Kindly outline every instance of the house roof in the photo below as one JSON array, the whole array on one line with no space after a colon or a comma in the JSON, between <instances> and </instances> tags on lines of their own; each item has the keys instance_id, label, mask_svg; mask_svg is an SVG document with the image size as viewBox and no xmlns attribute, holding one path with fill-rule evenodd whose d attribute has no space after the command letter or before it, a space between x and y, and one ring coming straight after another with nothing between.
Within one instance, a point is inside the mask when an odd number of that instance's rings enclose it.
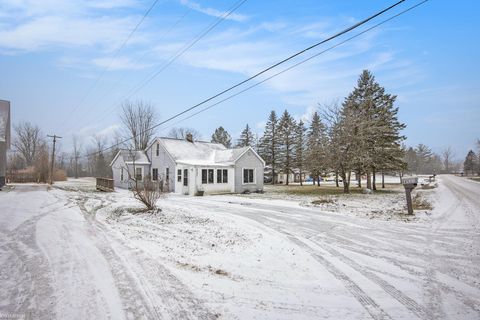
<instances>
[{"instance_id":1,"label":"house roof","mask_svg":"<svg viewBox=\"0 0 480 320\"><path fill-rule=\"evenodd\" d=\"M141 150L134 151L130 150L126 150L122 149L117 154L112 161L110 165L111 167L113 164L119 156L121 156L126 164L133 164L133 163L135 159L135 164L140 165L150 164L151 163L147 156L145 151Z\"/></svg>"},{"instance_id":2,"label":"house roof","mask_svg":"<svg viewBox=\"0 0 480 320\"><path fill-rule=\"evenodd\" d=\"M250 149L256 154L254 150L250 147L245 147L230 149L221 144L202 141L196 141L192 142L182 139L167 138L163 137L158 137L146 148L149 149L156 142L160 142L174 162L181 164L204 166L233 166L238 159ZM145 151L135 151L135 164L151 164ZM126 164L133 164L133 159L131 151L127 150L121 150L113 160L111 166L121 154ZM262 162L264 161L257 155Z\"/></svg>"},{"instance_id":3,"label":"house roof","mask_svg":"<svg viewBox=\"0 0 480 320\"><path fill-rule=\"evenodd\" d=\"M163 145L174 161L178 163L192 165L199 165L206 166L210 165L219 166L229 166L234 165L235 161L248 150L252 148L248 147L244 147L231 149L227 149L223 144L199 141L190 142L182 139L162 138L157 138Z\"/></svg>"}]
</instances>

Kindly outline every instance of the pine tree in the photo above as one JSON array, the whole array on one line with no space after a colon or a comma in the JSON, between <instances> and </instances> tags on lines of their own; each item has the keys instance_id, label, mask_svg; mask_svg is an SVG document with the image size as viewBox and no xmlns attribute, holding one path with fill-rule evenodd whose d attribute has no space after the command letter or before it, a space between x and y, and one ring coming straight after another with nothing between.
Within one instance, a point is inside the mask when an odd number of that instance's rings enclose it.
<instances>
[{"instance_id":1,"label":"pine tree","mask_svg":"<svg viewBox=\"0 0 480 320\"><path fill-rule=\"evenodd\" d=\"M473 175L473 174L476 170L477 160L477 156L473 150L470 150L467 155L464 162L464 171L467 176L469 172Z\"/></svg>"},{"instance_id":2,"label":"pine tree","mask_svg":"<svg viewBox=\"0 0 480 320\"><path fill-rule=\"evenodd\" d=\"M276 114L276 112L272 110L270 113L269 118L266 124L264 133L260 141L259 151L260 155L264 160L266 164L266 166L271 168L272 180L272 184L275 184L276 176L276 171L278 163L279 157L279 148L278 125L278 120Z\"/></svg>"},{"instance_id":3,"label":"pine tree","mask_svg":"<svg viewBox=\"0 0 480 320\"><path fill-rule=\"evenodd\" d=\"M415 149L416 157L416 162L417 174L432 173L431 170L431 166L433 155L433 153L429 147L423 144L419 144Z\"/></svg>"},{"instance_id":4,"label":"pine tree","mask_svg":"<svg viewBox=\"0 0 480 320\"><path fill-rule=\"evenodd\" d=\"M354 137L356 141L354 163L359 172L366 172L367 176L367 188L372 189L370 175L374 176L378 170L390 169L394 169L403 167L403 155L401 144L405 137L400 134L400 131L405 128L404 124L399 122L397 115L399 109L394 107L396 96L385 93L385 89L376 82L374 77L368 70L364 70L360 76L357 85L347 98L344 104L347 112L357 120L353 122L354 130ZM375 189L375 177L374 182L373 189Z\"/></svg>"},{"instance_id":5,"label":"pine tree","mask_svg":"<svg viewBox=\"0 0 480 320\"><path fill-rule=\"evenodd\" d=\"M314 179L314 183L316 179L319 186L320 184L320 177L326 173L328 169L328 158L327 154L328 142L328 138L325 125L323 124L319 115L316 111L312 116L312 118L307 135L307 154L306 156L307 168L310 172L311 175Z\"/></svg>"},{"instance_id":6,"label":"pine tree","mask_svg":"<svg viewBox=\"0 0 480 320\"><path fill-rule=\"evenodd\" d=\"M300 181L300 185L303 186L303 170L305 166L305 142L306 144L305 137L306 129L302 120L300 120L297 125L296 127L295 136L295 143L294 141L295 147L295 164L298 169L299 169Z\"/></svg>"},{"instance_id":7,"label":"pine tree","mask_svg":"<svg viewBox=\"0 0 480 320\"><path fill-rule=\"evenodd\" d=\"M285 110L279 122L278 135L279 133L279 148L280 152L279 157L280 166L284 174L286 174L286 185L290 184L289 183L289 175L293 170L295 155L295 130L296 124L294 120L287 110Z\"/></svg>"},{"instance_id":8,"label":"pine tree","mask_svg":"<svg viewBox=\"0 0 480 320\"><path fill-rule=\"evenodd\" d=\"M247 124L244 130L243 130L239 139L236 146L239 147L254 146L254 138L253 134L250 129L248 124Z\"/></svg>"},{"instance_id":9,"label":"pine tree","mask_svg":"<svg viewBox=\"0 0 480 320\"><path fill-rule=\"evenodd\" d=\"M223 144L226 148L231 148L231 137L229 133L221 126L219 127L218 127L212 135L211 140L212 141L210 142Z\"/></svg>"}]
</instances>

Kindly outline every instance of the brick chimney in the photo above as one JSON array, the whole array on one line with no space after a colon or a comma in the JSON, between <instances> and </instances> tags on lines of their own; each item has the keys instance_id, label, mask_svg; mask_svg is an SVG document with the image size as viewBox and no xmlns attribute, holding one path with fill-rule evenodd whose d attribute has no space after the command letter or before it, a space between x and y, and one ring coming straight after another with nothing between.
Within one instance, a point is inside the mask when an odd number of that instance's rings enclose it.
<instances>
[{"instance_id":1,"label":"brick chimney","mask_svg":"<svg viewBox=\"0 0 480 320\"><path fill-rule=\"evenodd\" d=\"M191 133L187 133L186 136L186 140L189 142L193 143L193 137Z\"/></svg>"}]
</instances>

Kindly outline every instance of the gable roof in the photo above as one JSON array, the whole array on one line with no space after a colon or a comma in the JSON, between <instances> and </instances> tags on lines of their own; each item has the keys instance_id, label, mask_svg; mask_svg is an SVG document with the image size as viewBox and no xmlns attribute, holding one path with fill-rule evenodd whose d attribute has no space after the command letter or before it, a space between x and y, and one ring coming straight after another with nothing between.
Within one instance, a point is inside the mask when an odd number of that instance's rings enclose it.
<instances>
[{"instance_id":1,"label":"gable roof","mask_svg":"<svg viewBox=\"0 0 480 320\"><path fill-rule=\"evenodd\" d=\"M163 146L167 153L171 158L173 162L181 164L208 166L231 166L250 149L258 159L264 163L263 159L250 147L244 147L228 149L222 144L200 141L189 142L188 140L163 137L157 137L148 145L147 150L151 148L155 143L159 143ZM115 157L110 165L111 167L120 154L127 164L133 164L131 151L127 150L121 150ZM145 151L136 151L135 164L151 164Z\"/></svg>"},{"instance_id":2,"label":"gable roof","mask_svg":"<svg viewBox=\"0 0 480 320\"><path fill-rule=\"evenodd\" d=\"M135 164L142 165L149 164L151 163L147 156L145 151L141 150L137 150L135 151L122 149L118 151L118 152L112 161L111 160L110 166L113 166L113 164L119 156L121 156L126 164L133 164L133 160L135 160Z\"/></svg>"},{"instance_id":3,"label":"gable roof","mask_svg":"<svg viewBox=\"0 0 480 320\"><path fill-rule=\"evenodd\" d=\"M177 163L193 165L204 165L227 166L234 165L237 160L248 150L254 150L250 147L244 147L231 149L227 149L223 144L200 141L189 142L189 141L181 139L163 138L157 138L156 141L160 141L173 160Z\"/></svg>"}]
</instances>

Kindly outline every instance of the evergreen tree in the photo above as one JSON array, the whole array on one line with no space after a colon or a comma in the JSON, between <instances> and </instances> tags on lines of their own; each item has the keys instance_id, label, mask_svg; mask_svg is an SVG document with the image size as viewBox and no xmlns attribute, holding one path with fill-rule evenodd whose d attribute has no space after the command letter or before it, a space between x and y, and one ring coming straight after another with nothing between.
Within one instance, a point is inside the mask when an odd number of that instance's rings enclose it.
<instances>
[{"instance_id":1,"label":"evergreen tree","mask_svg":"<svg viewBox=\"0 0 480 320\"><path fill-rule=\"evenodd\" d=\"M418 167L418 163L417 154L414 149L415 148L409 147L406 152L405 155L405 161L407 164L407 168L410 173L417 172Z\"/></svg>"},{"instance_id":2,"label":"evergreen tree","mask_svg":"<svg viewBox=\"0 0 480 320\"><path fill-rule=\"evenodd\" d=\"M400 134L401 130L405 128L405 125L399 122L397 115L399 109L394 107L396 96L385 93L385 89L376 82L374 77L368 70L364 70L360 76L357 85L347 98L343 106L348 110L345 111L356 119L353 123L354 129L355 149L354 163L359 172L367 172L367 188L372 189L370 176L375 174L377 170L400 168L403 166L403 153L401 147L401 142L406 138Z\"/></svg>"},{"instance_id":3,"label":"evergreen tree","mask_svg":"<svg viewBox=\"0 0 480 320\"><path fill-rule=\"evenodd\" d=\"M292 173L293 166L295 165L295 142L296 124L294 120L286 109L280 118L278 131L279 137L279 151L280 149L279 158L280 166L282 169L283 173L287 175L286 184L287 186L289 183L289 174Z\"/></svg>"},{"instance_id":4,"label":"evergreen tree","mask_svg":"<svg viewBox=\"0 0 480 320\"><path fill-rule=\"evenodd\" d=\"M327 147L328 149L328 138L325 125L323 124L319 115L316 111L312 116L312 118L307 135L307 151L306 156L307 168L314 179L314 183L316 179L319 186L320 184L320 177L326 173L328 166Z\"/></svg>"},{"instance_id":5,"label":"evergreen tree","mask_svg":"<svg viewBox=\"0 0 480 320\"><path fill-rule=\"evenodd\" d=\"M210 142L223 144L226 148L231 148L231 137L229 133L221 126L219 127L218 127L212 135L211 140L212 141Z\"/></svg>"},{"instance_id":6,"label":"evergreen tree","mask_svg":"<svg viewBox=\"0 0 480 320\"><path fill-rule=\"evenodd\" d=\"M433 153L429 147L423 144L419 144L415 149L416 157L416 167L417 171L416 171L418 174L431 173L431 166L433 155Z\"/></svg>"},{"instance_id":7,"label":"evergreen tree","mask_svg":"<svg viewBox=\"0 0 480 320\"><path fill-rule=\"evenodd\" d=\"M266 124L264 133L260 141L259 151L260 156L265 160L266 166L271 168L272 184L275 184L276 176L276 171L278 163L279 157L279 148L278 125L278 120L276 114L276 112L272 110L270 113L269 118Z\"/></svg>"},{"instance_id":8,"label":"evergreen tree","mask_svg":"<svg viewBox=\"0 0 480 320\"><path fill-rule=\"evenodd\" d=\"M295 138L295 164L298 169L299 169L300 181L300 185L303 185L303 170L305 166L305 142L306 144L305 137L306 129L302 120L300 120L297 125L296 127Z\"/></svg>"},{"instance_id":9,"label":"evergreen tree","mask_svg":"<svg viewBox=\"0 0 480 320\"><path fill-rule=\"evenodd\" d=\"M476 169L477 163L477 156L473 150L470 150L467 155L464 162L464 171L467 176L469 172L473 175L477 168Z\"/></svg>"},{"instance_id":10,"label":"evergreen tree","mask_svg":"<svg viewBox=\"0 0 480 320\"><path fill-rule=\"evenodd\" d=\"M240 137L237 143L237 147L255 146L254 145L254 138L253 134L250 129L248 123L245 128L242 132Z\"/></svg>"}]
</instances>

